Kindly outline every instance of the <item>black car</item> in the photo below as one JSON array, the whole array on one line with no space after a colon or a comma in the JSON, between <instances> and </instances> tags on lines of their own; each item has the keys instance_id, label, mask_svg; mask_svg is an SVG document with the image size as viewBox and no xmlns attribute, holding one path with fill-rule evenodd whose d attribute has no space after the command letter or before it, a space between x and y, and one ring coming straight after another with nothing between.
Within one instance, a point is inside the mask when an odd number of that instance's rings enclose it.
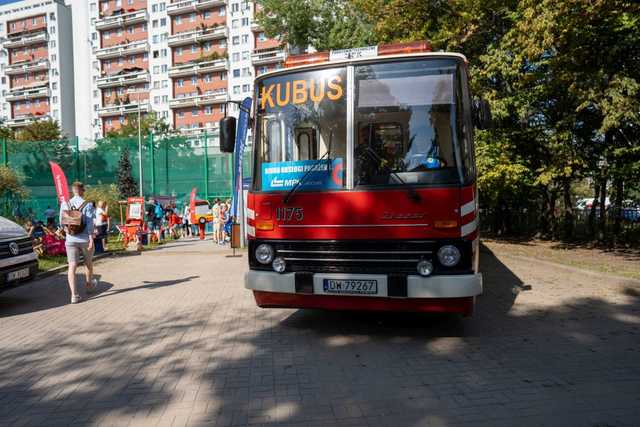
<instances>
[{"instance_id":1,"label":"black car","mask_svg":"<svg viewBox=\"0 0 640 427\"><path fill-rule=\"evenodd\" d=\"M38 263L37 256L33 248L33 240L19 225L5 218L0 216L0 292L7 289L11 286L31 280L36 276L38 269Z\"/></svg>"}]
</instances>

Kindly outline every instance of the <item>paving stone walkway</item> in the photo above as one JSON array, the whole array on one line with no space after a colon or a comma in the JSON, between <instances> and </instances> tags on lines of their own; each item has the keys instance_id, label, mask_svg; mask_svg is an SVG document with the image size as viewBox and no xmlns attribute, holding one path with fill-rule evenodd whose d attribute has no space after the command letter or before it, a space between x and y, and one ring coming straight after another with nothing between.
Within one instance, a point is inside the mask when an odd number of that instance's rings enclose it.
<instances>
[{"instance_id":1,"label":"paving stone walkway","mask_svg":"<svg viewBox=\"0 0 640 427\"><path fill-rule=\"evenodd\" d=\"M0 294L0 425L226 426L272 424L300 425L391 426L640 426L640 287L636 282L596 276L483 251L481 261L485 277L485 293L479 300L474 318L402 314L340 313L291 310L263 310L255 307L252 295L242 287L247 258L226 258L226 252L210 242L180 241L140 255L107 259L96 265L102 281L97 293L86 302L71 306L63 273Z\"/></svg>"}]
</instances>

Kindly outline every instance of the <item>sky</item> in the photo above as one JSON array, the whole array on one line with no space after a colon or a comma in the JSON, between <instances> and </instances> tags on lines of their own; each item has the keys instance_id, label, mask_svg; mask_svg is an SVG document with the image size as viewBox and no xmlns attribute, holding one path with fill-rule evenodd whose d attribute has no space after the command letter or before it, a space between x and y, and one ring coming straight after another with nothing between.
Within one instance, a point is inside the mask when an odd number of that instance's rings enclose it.
<instances>
[{"instance_id":1,"label":"sky","mask_svg":"<svg viewBox=\"0 0 640 427\"><path fill-rule=\"evenodd\" d=\"M16 2L21 1L19 0L0 0L0 5Z\"/></svg>"}]
</instances>

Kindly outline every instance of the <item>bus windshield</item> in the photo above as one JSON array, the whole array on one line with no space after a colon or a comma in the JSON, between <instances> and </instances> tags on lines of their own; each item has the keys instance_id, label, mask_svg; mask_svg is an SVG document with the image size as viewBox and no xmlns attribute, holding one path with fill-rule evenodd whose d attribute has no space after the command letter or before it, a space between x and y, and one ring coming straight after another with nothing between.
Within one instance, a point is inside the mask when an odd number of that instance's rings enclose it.
<instances>
[{"instance_id":1,"label":"bus windshield","mask_svg":"<svg viewBox=\"0 0 640 427\"><path fill-rule=\"evenodd\" d=\"M464 180L472 161L472 151L469 133L470 125L468 94L462 83L458 61L451 59L425 58L390 62L354 64L352 97L347 92L347 71L345 67L276 75L259 81L257 85L256 166L254 185L258 191L289 191L302 179L299 190L341 190L347 187L347 171L351 172L353 187L446 184L457 184ZM352 134L352 154L348 156L347 135ZM352 109L352 120L348 119L348 103ZM347 159L353 159L351 164L347 164Z\"/></svg>"}]
</instances>

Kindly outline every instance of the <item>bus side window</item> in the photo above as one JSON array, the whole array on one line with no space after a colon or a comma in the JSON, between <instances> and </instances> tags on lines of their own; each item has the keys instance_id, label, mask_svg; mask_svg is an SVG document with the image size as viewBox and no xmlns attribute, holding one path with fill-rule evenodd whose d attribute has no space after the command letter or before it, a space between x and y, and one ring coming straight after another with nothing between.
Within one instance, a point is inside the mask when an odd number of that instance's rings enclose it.
<instances>
[{"instance_id":1,"label":"bus side window","mask_svg":"<svg viewBox=\"0 0 640 427\"><path fill-rule=\"evenodd\" d=\"M265 149L269 151L265 153L264 158L266 162L278 162L282 160L282 154L281 150L282 146L281 127L279 120L267 120L266 122L266 132L265 132L267 144L265 144Z\"/></svg>"}]
</instances>

